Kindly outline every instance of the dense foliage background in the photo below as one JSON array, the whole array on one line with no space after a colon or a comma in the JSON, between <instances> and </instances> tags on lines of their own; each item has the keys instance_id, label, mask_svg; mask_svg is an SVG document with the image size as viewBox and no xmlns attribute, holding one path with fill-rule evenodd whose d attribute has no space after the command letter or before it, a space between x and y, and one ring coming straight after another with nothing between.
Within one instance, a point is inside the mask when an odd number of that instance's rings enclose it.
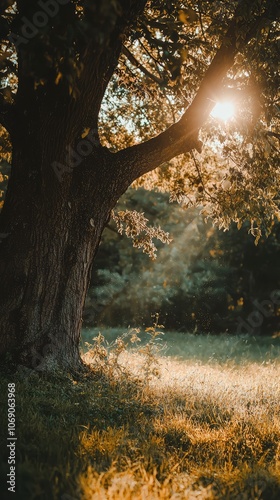
<instances>
[{"instance_id":1,"label":"dense foliage background","mask_svg":"<svg viewBox=\"0 0 280 500\"><path fill-rule=\"evenodd\" d=\"M269 237L261 239L256 246L253 236L248 233L250 225L245 225L239 231L233 223L228 231L222 231L212 226L210 220L206 223L197 208L184 210L176 203L168 203L168 194L142 189L129 189L120 201L118 208L122 210L143 210L151 225L160 225L169 232L173 239L170 245L157 243L157 259L153 261L148 256L133 248L129 239L119 234L113 221L105 231L92 274L92 285L87 296L84 320L84 325L128 326L150 325L152 313L158 312L166 328L184 331L215 332L228 331L234 333L267 334L279 330L280 308L270 300L271 292L280 289L280 224L276 222ZM265 300L264 313L259 310Z\"/></svg>"}]
</instances>

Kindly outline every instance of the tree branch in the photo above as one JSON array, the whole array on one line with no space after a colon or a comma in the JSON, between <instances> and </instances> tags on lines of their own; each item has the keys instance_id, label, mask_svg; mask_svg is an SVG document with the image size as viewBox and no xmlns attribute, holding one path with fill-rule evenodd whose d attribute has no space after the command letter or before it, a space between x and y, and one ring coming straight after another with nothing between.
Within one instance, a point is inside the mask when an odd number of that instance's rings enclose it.
<instances>
[{"instance_id":1,"label":"tree branch","mask_svg":"<svg viewBox=\"0 0 280 500\"><path fill-rule=\"evenodd\" d=\"M143 72L147 77L151 79L159 85L163 85L164 81L153 74L141 64L127 48L128 47L123 46L122 48L122 52L132 64Z\"/></svg>"},{"instance_id":2,"label":"tree branch","mask_svg":"<svg viewBox=\"0 0 280 500\"><path fill-rule=\"evenodd\" d=\"M146 0L120 0L120 5L122 13L116 13L115 19L109 27L102 43L97 43L95 36L96 30L92 29L92 38L88 36L86 45L81 55L81 59L84 64L84 68L81 73L79 84L80 95L76 102L75 110L78 118L83 115L83 119L84 123L92 128L98 128L98 116L103 98L108 84L116 68L122 49L122 43L126 36L127 27L131 24L132 20L143 12L145 6ZM96 20L96 12L90 0L86 0L86 16L88 23L99 27L100 19ZM103 12L102 7L103 3L102 0L98 0L97 5L99 10ZM105 8L103 23L108 24L105 18L109 15ZM102 79L99 78L102 73Z\"/></svg>"},{"instance_id":3,"label":"tree branch","mask_svg":"<svg viewBox=\"0 0 280 500\"><path fill-rule=\"evenodd\" d=\"M140 144L138 144L115 153L118 158L123 170L128 172L132 181L177 156L190 151L193 149L201 150L201 143L198 139L198 134L200 129L207 119L222 89L224 79L228 71L232 67L236 53L244 48L244 47L256 33L256 28L260 27L260 17L256 18L253 23L248 20L246 25L242 15L241 15L244 1L240 1L221 45L206 72L197 93L192 102L178 122L157 136ZM237 38L240 28L241 21L242 30L246 29L247 35L243 43L241 37Z\"/></svg>"},{"instance_id":4,"label":"tree branch","mask_svg":"<svg viewBox=\"0 0 280 500\"><path fill-rule=\"evenodd\" d=\"M147 48L141 40L142 39L139 39L139 43L148 56L154 61L156 69L158 73L158 74L162 74L161 73L158 67L158 66L162 67L164 70L164 65L157 59L156 58L154 55L149 52Z\"/></svg>"},{"instance_id":5,"label":"tree branch","mask_svg":"<svg viewBox=\"0 0 280 500\"><path fill-rule=\"evenodd\" d=\"M278 133L271 131L267 131L265 132L267 136L270 136L276 138L280 141L280 133Z\"/></svg>"}]
</instances>

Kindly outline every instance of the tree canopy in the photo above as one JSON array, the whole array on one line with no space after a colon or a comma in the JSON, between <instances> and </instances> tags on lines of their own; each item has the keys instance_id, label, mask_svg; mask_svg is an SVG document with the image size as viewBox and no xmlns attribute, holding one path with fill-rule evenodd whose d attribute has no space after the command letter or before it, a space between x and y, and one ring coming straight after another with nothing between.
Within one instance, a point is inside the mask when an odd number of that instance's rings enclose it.
<instances>
[{"instance_id":1,"label":"tree canopy","mask_svg":"<svg viewBox=\"0 0 280 500\"><path fill-rule=\"evenodd\" d=\"M179 1L126 2L122 1L54 1L29 2L6 0L1 6L1 123L11 134L16 116L17 95L28 84L37 95L43 94L47 100L62 97L68 100L79 115L77 122L79 129L72 132L73 137L92 129L98 131L102 145L119 154L124 163L130 155L139 159L137 184L170 191L172 200L180 201L185 207L203 205L205 214L226 229L232 219L240 225L247 219L251 219L251 231L258 240L262 230L269 231L274 217L279 217L279 134L278 130L280 106L279 101L279 7L276 1L205 1L193 0L185 4ZM100 89L100 102L90 102L89 82L94 86L94 75L89 77L95 57L111 58L116 47L110 46L115 39L122 45L116 68L103 84L109 86L103 99L104 89ZM235 108L234 118L225 123L208 115L216 102L231 101ZM94 107L100 107L99 123L93 123ZM186 138L183 131L191 120L193 133L188 130ZM155 172L149 173L160 164L164 165ZM130 153L130 146L137 145ZM159 134L153 141L149 140Z\"/></svg>"}]
</instances>

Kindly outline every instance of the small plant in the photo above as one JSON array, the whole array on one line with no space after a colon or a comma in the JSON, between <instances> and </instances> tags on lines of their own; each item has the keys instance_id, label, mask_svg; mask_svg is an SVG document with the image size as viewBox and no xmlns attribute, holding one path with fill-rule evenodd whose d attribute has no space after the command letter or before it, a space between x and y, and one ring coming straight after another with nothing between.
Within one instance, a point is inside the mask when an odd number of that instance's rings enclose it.
<instances>
[{"instance_id":1,"label":"small plant","mask_svg":"<svg viewBox=\"0 0 280 500\"><path fill-rule=\"evenodd\" d=\"M107 375L112 377L116 375L124 375L127 377L133 375L129 369L130 364L124 364L121 355L130 353L139 354L143 362L138 371L142 372L143 383L145 387L149 385L154 376L160 378L159 361L159 355L163 348L162 340L163 332L158 329L163 329L164 325L159 325L159 313L154 314L154 322L152 326L144 329L148 336L148 341L142 346L136 345L142 340L139 336L140 328L133 328L119 336L113 341L109 343L100 332L93 340L93 344L86 342L85 345L89 349L85 357L90 364L94 364L97 369Z\"/></svg>"},{"instance_id":2,"label":"small plant","mask_svg":"<svg viewBox=\"0 0 280 500\"><path fill-rule=\"evenodd\" d=\"M159 331L159 328L163 329L165 327L163 325L159 325L159 315L157 312L154 316L155 320L152 327L148 327L145 331L146 331L150 338L147 344L143 347L138 350L145 358L143 369L145 378L144 382L148 386L154 376L160 378L159 361L159 352L163 349L162 340L162 335L164 335L163 331Z\"/></svg>"},{"instance_id":3,"label":"small plant","mask_svg":"<svg viewBox=\"0 0 280 500\"><path fill-rule=\"evenodd\" d=\"M108 349L105 343L105 337L99 332L98 336L94 338L93 339L93 345L86 341L85 345L88 349L88 358L89 356L91 362L96 361L100 367L101 369L105 366L108 359Z\"/></svg>"},{"instance_id":4,"label":"small plant","mask_svg":"<svg viewBox=\"0 0 280 500\"><path fill-rule=\"evenodd\" d=\"M93 344L86 342L85 345L89 349L86 357L90 362L91 364L95 363L98 369L107 375L111 376L123 374L128 375L128 370L120 361L121 354L128 352L128 348L141 340L138 336L140 330L137 328L132 328L127 332L118 337L112 343L108 343L103 335L99 332L98 336L93 339Z\"/></svg>"}]
</instances>

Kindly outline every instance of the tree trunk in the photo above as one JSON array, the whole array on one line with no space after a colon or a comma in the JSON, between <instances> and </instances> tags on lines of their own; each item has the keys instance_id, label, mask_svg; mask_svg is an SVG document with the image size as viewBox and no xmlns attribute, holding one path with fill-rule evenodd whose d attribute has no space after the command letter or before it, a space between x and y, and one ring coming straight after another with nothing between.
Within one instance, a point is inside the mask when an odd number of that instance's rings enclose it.
<instances>
[{"instance_id":1,"label":"tree trunk","mask_svg":"<svg viewBox=\"0 0 280 500\"><path fill-rule=\"evenodd\" d=\"M75 370L82 367L79 346L83 307L89 283L92 264L103 230L118 199L132 182L133 177L123 166L122 160L99 144L97 125L101 103L109 81L117 64L122 45L121 34L133 17L144 6L145 0L131 4L125 15L116 18L106 35L103 44L93 39L83 51L84 68L76 83L79 89L76 97L70 95L67 82L55 84L52 73L44 85L38 87L34 77L33 59L21 44L18 54L18 86L16 102L8 125L13 149L12 171L3 208L0 217L0 336L0 358L10 364L51 371L57 368ZM91 127L90 136L84 137L84 130ZM27 7L28 3L21 3L21 9Z\"/></svg>"},{"instance_id":2,"label":"tree trunk","mask_svg":"<svg viewBox=\"0 0 280 500\"><path fill-rule=\"evenodd\" d=\"M14 137L13 171L0 221L0 233L7 234L0 245L0 320L1 357L13 364L41 370L53 370L57 368L75 370L82 366L79 350L79 344L83 307L89 282L92 263L99 244L102 232L110 216L111 211L120 195L127 189L130 182L119 177L115 156L105 148L96 147L88 162L86 157L79 166L58 178L51 166L53 158L63 159L63 144L68 143L57 128L48 133L52 136L44 137L44 149L40 145L35 123L33 127L32 144L28 135L18 140ZM41 161L39 171L41 175L36 175L34 161ZM62 144L55 152L55 144ZM50 144L49 150L45 145Z\"/></svg>"}]
</instances>

